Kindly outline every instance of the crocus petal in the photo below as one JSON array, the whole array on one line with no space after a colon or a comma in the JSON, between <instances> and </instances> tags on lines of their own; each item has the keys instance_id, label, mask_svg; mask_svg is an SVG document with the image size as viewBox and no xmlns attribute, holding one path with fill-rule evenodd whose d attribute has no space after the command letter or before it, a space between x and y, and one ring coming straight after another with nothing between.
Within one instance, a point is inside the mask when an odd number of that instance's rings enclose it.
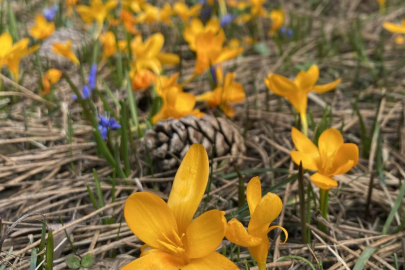
<instances>
[{"instance_id":1,"label":"crocus petal","mask_svg":"<svg viewBox=\"0 0 405 270\"><path fill-rule=\"evenodd\" d=\"M88 23L92 23L94 19L93 14L95 13L89 7L82 5L78 6L77 6L76 10L79 14L84 22Z\"/></svg>"},{"instance_id":2,"label":"crocus petal","mask_svg":"<svg viewBox=\"0 0 405 270\"><path fill-rule=\"evenodd\" d=\"M266 270L266 265L269 248L270 243L268 238L267 235L263 235L262 242L262 243L257 246L251 247L250 246L249 251L254 259L255 259L258 265L259 269L260 270Z\"/></svg>"},{"instance_id":3,"label":"crocus petal","mask_svg":"<svg viewBox=\"0 0 405 270\"><path fill-rule=\"evenodd\" d=\"M160 61L162 65L175 65L179 63L180 61L180 59L178 55L170 53L159 53L157 56L158 60Z\"/></svg>"},{"instance_id":4,"label":"crocus petal","mask_svg":"<svg viewBox=\"0 0 405 270\"><path fill-rule=\"evenodd\" d=\"M167 242L167 238L174 239L174 232L177 232L177 227L175 218L168 205L158 196L151 193L143 192L139 192L131 195L125 203L124 212L125 219L129 227L134 234L146 244L154 248L160 248L160 241Z\"/></svg>"},{"instance_id":5,"label":"crocus petal","mask_svg":"<svg viewBox=\"0 0 405 270\"><path fill-rule=\"evenodd\" d=\"M237 102L243 101L245 98L245 94L243 86L239 83L234 82L228 87L227 92L227 101L232 103Z\"/></svg>"},{"instance_id":6,"label":"crocus petal","mask_svg":"<svg viewBox=\"0 0 405 270\"><path fill-rule=\"evenodd\" d=\"M280 244L282 244L286 243L286 242L288 238L288 232L285 228L281 226L275 225L276 226L272 226L268 228L267 233L268 233L273 230L279 228L277 229L281 229L284 232L285 238L283 242L280 242Z\"/></svg>"},{"instance_id":7,"label":"crocus petal","mask_svg":"<svg viewBox=\"0 0 405 270\"><path fill-rule=\"evenodd\" d=\"M233 218L228 223L227 229L226 231L226 235L225 235L228 240L235 244L246 247L253 247L258 245L262 242L262 238L253 236L249 234L241 222L240 223L237 219Z\"/></svg>"},{"instance_id":8,"label":"crocus petal","mask_svg":"<svg viewBox=\"0 0 405 270\"><path fill-rule=\"evenodd\" d=\"M405 26L392 23L388 22L384 22L383 25L384 28L389 31L395 33L400 33L405 34Z\"/></svg>"},{"instance_id":9,"label":"crocus petal","mask_svg":"<svg viewBox=\"0 0 405 270\"><path fill-rule=\"evenodd\" d=\"M179 229L179 236L186 232L186 230L190 223L199 205L205 191L208 180L209 165L207 153L204 147L200 144L195 144L191 146L183 160L175 176L171 192L167 203L174 215ZM162 221L162 225L166 226Z\"/></svg>"},{"instance_id":10,"label":"crocus petal","mask_svg":"<svg viewBox=\"0 0 405 270\"><path fill-rule=\"evenodd\" d=\"M334 175L343 174L350 170L352 167L357 165L359 157L359 151L358 146L352 143L344 143L344 144L340 146L333 159L332 166L332 174ZM351 168L349 162L349 161L353 161L351 163Z\"/></svg>"},{"instance_id":11,"label":"crocus petal","mask_svg":"<svg viewBox=\"0 0 405 270\"><path fill-rule=\"evenodd\" d=\"M341 134L338 130L331 128L332 129L325 130L320 136L318 141L318 145L319 151L323 159L326 158L331 158L333 154L335 154L338 149L342 146L344 142Z\"/></svg>"},{"instance_id":12,"label":"crocus petal","mask_svg":"<svg viewBox=\"0 0 405 270\"><path fill-rule=\"evenodd\" d=\"M243 52L243 48L229 49L231 48L224 48L218 57L214 60L212 64L215 64L235 58L240 54Z\"/></svg>"},{"instance_id":13,"label":"crocus petal","mask_svg":"<svg viewBox=\"0 0 405 270\"><path fill-rule=\"evenodd\" d=\"M10 34L9 33L5 33L0 36L0 45L1 43L0 52L0 56L4 56L4 55L12 46L12 38Z\"/></svg>"},{"instance_id":14,"label":"crocus petal","mask_svg":"<svg viewBox=\"0 0 405 270\"><path fill-rule=\"evenodd\" d=\"M246 193L247 202L249 207L250 215L252 216L255 211L256 207L259 203L262 197L262 193L261 184L260 180L258 176L252 178L249 182L247 186Z\"/></svg>"},{"instance_id":15,"label":"crocus petal","mask_svg":"<svg viewBox=\"0 0 405 270\"><path fill-rule=\"evenodd\" d=\"M110 10L115 8L118 5L118 1L113 0L109 0L111 1L107 1L104 5L104 7L107 11L111 11Z\"/></svg>"},{"instance_id":16,"label":"crocus petal","mask_svg":"<svg viewBox=\"0 0 405 270\"><path fill-rule=\"evenodd\" d=\"M340 78L332 82L327 84L321 85L315 85L312 90L316 92L317 93L324 93L333 90L338 85L341 83L341 79Z\"/></svg>"},{"instance_id":17,"label":"crocus petal","mask_svg":"<svg viewBox=\"0 0 405 270\"><path fill-rule=\"evenodd\" d=\"M248 231L250 235L256 236L260 236L266 234L266 230L267 230L271 222L275 220L280 213L282 209L282 202L279 196L273 193L269 192L262 198L256 207L248 226Z\"/></svg>"},{"instance_id":18,"label":"crocus petal","mask_svg":"<svg viewBox=\"0 0 405 270\"><path fill-rule=\"evenodd\" d=\"M313 170L318 170L318 168L316 160L310 155L306 154L302 152L296 151L291 151L290 155L295 164L299 165L300 163L301 162L302 162L302 166L304 169Z\"/></svg>"},{"instance_id":19,"label":"crocus petal","mask_svg":"<svg viewBox=\"0 0 405 270\"><path fill-rule=\"evenodd\" d=\"M176 99L175 105L175 109L178 111L183 111L187 112L192 110L194 107L196 102L195 97L195 96L190 93L188 93L178 92Z\"/></svg>"},{"instance_id":20,"label":"crocus petal","mask_svg":"<svg viewBox=\"0 0 405 270\"><path fill-rule=\"evenodd\" d=\"M211 92L207 92L202 94L198 96L196 96L196 101L206 101L210 103L215 103L214 107L219 105L220 99L218 98L216 98L216 92L212 91ZM217 101L219 102L216 102Z\"/></svg>"},{"instance_id":21,"label":"crocus petal","mask_svg":"<svg viewBox=\"0 0 405 270\"><path fill-rule=\"evenodd\" d=\"M332 178L319 173L314 173L310 178L314 183L317 186L321 189L326 190L328 190L332 188L337 187L338 184L337 181Z\"/></svg>"},{"instance_id":22,"label":"crocus petal","mask_svg":"<svg viewBox=\"0 0 405 270\"><path fill-rule=\"evenodd\" d=\"M185 266L180 269L182 270L213 270L211 269L220 270L239 270L239 268L232 262L224 256L216 252L214 252L209 255L205 257L197 259L194 259L189 263Z\"/></svg>"},{"instance_id":23,"label":"crocus petal","mask_svg":"<svg viewBox=\"0 0 405 270\"><path fill-rule=\"evenodd\" d=\"M307 107L308 98L307 96L307 92L299 90L295 93L286 95L286 97L291 104L297 112L301 114L306 113Z\"/></svg>"},{"instance_id":24,"label":"crocus petal","mask_svg":"<svg viewBox=\"0 0 405 270\"><path fill-rule=\"evenodd\" d=\"M319 157L319 153L318 148L312 143L313 142L297 129L293 127L291 132L292 136L292 139L296 149L300 152L310 156L314 158L316 161Z\"/></svg>"},{"instance_id":25,"label":"crocus petal","mask_svg":"<svg viewBox=\"0 0 405 270\"><path fill-rule=\"evenodd\" d=\"M319 69L317 65L312 65L306 72L300 71L297 76L295 80L295 82L298 86L301 89L305 92L309 92L312 89L319 77Z\"/></svg>"},{"instance_id":26,"label":"crocus petal","mask_svg":"<svg viewBox=\"0 0 405 270\"><path fill-rule=\"evenodd\" d=\"M220 245L225 234L226 224L226 220L224 216L224 212L217 210L211 210L204 213L194 220L191 223L186 232L187 239L188 253L188 258L201 258L207 256L215 251L219 245Z\"/></svg>"},{"instance_id":27,"label":"crocus petal","mask_svg":"<svg viewBox=\"0 0 405 270\"><path fill-rule=\"evenodd\" d=\"M232 118L235 116L235 112L233 108L229 105L225 103L222 103L220 106L221 109L227 117Z\"/></svg>"},{"instance_id":28,"label":"crocus petal","mask_svg":"<svg viewBox=\"0 0 405 270\"><path fill-rule=\"evenodd\" d=\"M157 270L176 270L183 269L182 265L178 263L174 257L169 254L159 251L149 252L148 254L137 259L128 264L121 268L121 270L152 270L150 269Z\"/></svg>"},{"instance_id":29,"label":"crocus petal","mask_svg":"<svg viewBox=\"0 0 405 270\"><path fill-rule=\"evenodd\" d=\"M333 175L345 174L346 173L352 168L354 167L354 161L352 160L347 161L345 164L344 164L337 168L335 169L337 170L333 171Z\"/></svg>"},{"instance_id":30,"label":"crocus petal","mask_svg":"<svg viewBox=\"0 0 405 270\"><path fill-rule=\"evenodd\" d=\"M164 37L161 33L157 33L155 34L154 34L145 41L145 48L147 48L147 51L145 57L149 58L157 56L162 48L164 43Z\"/></svg>"},{"instance_id":31,"label":"crocus petal","mask_svg":"<svg viewBox=\"0 0 405 270\"><path fill-rule=\"evenodd\" d=\"M155 124L162 120L166 119L166 113L164 107L162 107L162 108L158 113L154 115L152 119L152 123Z\"/></svg>"},{"instance_id":32,"label":"crocus petal","mask_svg":"<svg viewBox=\"0 0 405 270\"><path fill-rule=\"evenodd\" d=\"M273 92L277 95L283 96L285 97L288 95L292 95L298 93L299 89L298 89L296 84L287 78L283 76L275 74L269 74L269 76L265 79L265 83L269 90Z\"/></svg>"}]
</instances>

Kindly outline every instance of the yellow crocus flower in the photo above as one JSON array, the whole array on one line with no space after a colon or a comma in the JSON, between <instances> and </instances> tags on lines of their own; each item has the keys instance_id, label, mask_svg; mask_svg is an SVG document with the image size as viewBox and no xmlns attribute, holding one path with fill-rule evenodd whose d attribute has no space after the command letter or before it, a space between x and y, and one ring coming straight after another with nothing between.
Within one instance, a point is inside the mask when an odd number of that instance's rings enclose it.
<instances>
[{"instance_id":1,"label":"yellow crocus flower","mask_svg":"<svg viewBox=\"0 0 405 270\"><path fill-rule=\"evenodd\" d=\"M251 13L252 17L255 17L267 15L266 14L264 7L263 7L265 0L250 0L249 5L250 3L251 9Z\"/></svg>"},{"instance_id":2,"label":"yellow crocus flower","mask_svg":"<svg viewBox=\"0 0 405 270\"><path fill-rule=\"evenodd\" d=\"M159 21L162 22L163 22L169 25L172 25L172 22L170 18L173 14L174 12L172 8L169 3L165 3L160 11L159 16Z\"/></svg>"},{"instance_id":3,"label":"yellow crocus flower","mask_svg":"<svg viewBox=\"0 0 405 270\"><path fill-rule=\"evenodd\" d=\"M157 79L155 87L156 94L161 97L164 98L167 92L170 88L175 88L179 89L180 93L182 90L182 88L180 84L178 84L177 79L179 75L179 73L175 73L170 77L165 76L161 76Z\"/></svg>"},{"instance_id":4,"label":"yellow crocus flower","mask_svg":"<svg viewBox=\"0 0 405 270\"><path fill-rule=\"evenodd\" d=\"M357 145L350 143L345 143L341 134L338 130L332 128L324 131L319 138L317 147L313 144L311 140L295 128L291 129L292 139L297 150L291 152L291 158L298 166L302 161L302 167L309 170L318 171L309 178L321 189L328 190L337 186L337 181L332 177L335 175L345 174L352 168L357 165L359 157L359 151Z\"/></svg>"},{"instance_id":5,"label":"yellow crocus flower","mask_svg":"<svg viewBox=\"0 0 405 270\"><path fill-rule=\"evenodd\" d=\"M54 43L52 46L52 48L55 53L60 55L68 59L77 65L80 63L78 59L72 50L72 41L67 39L66 44L62 43Z\"/></svg>"},{"instance_id":6,"label":"yellow crocus flower","mask_svg":"<svg viewBox=\"0 0 405 270\"><path fill-rule=\"evenodd\" d=\"M145 4L142 12L138 13L137 20L138 23L150 23L157 22L159 17L159 10L158 8L154 6L149 4Z\"/></svg>"},{"instance_id":7,"label":"yellow crocus flower","mask_svg":"<svg viewBox=\"0 0 405 270\"><path fill-rule=\"evenodd\" d=\"M228 73L223 81L223 74L222 67L218 67L216 70L216 75L218 83L217 87L212 91L201 95L196 97L196 101L206 101L209 107L212 108L219 106L226 116L230 117L234 117L235 115L234 109L228 104L243 101L245 98L245 93L242 84L233 81L237 73Z\"/></svg>"},{"instance_id":8,"label":"yellow crocus flower","mask_svg":"<svg viewBox=\"0 0 405 270\"><path fill-rule=\"evenodd\" d=\"M195 17L199 15L200 10L202 6L203 5L199 4L193 6L189 9L187 5L185 3L181 2L176 2L173 7L174 12L182 19L184 23L188 23L188 22L191 17Z\"/></svg>"},{"instance_id":9,"label":"yellow crocus flower","mask_svg":"<svg viewBox=\"0 0 405 270\"><path fill-rule=\"evenodd\" d=\"M244 51L242 47L236 48L223 47L225 36L223 30L216 34L211 31L200 33L196 38L196 52L197 56L195 69L194 74L197 75L203 73L210 65L214 65L234 58Z\"/></svg>"},{"instance_id":10,"label":"yellow crocus flower","mask_svg":"<svg viewBox=\"0 0 405 270\"><path fill-rule=\"evenodd\" d=\"M218 33L221 28L220 23L218 19L212 19L207 22L206 26L204 26L200 19L196 18L195 18L190 21L189 27L188 25L183 32L183 36L186 41L188 42L190 50L195 51L196 49L196 39L199 34L206 32L211 31L215 34Z\"/></svg>"},{"instance_id":11,"label":"yellow crocus flower","mask_svg":"<svg viewBox=\"0 0 405 270\"><path fill-rule=\"evenodd\" d=\"M135 66L137 70L147 68L151 70L157 74L160 74L163 65L173 65L179 63L180 59L178 55L169 53L160 53L164 43L164 36L160 33L156 33L151 36L143 43L141 36L137 36L132 40L130 45L132 53L135 58Z\"/></svg>"},{"instance_id":12,"label":"yellow crocus flower","mask_svg":"<svg viewBox=\"0 0 405 270\"><path fill-rule=\"evenodd\" d=\"M397 34L395 41L397 44L402 44L404 43L404 39L403 34L405 34L405 19L401 21L401 24L396 24L388 22L384 22L383 25L384 28L389 31L393 33Z\"/></svg>"},{"instance_id":13,"label":"yellow crocus flower","mask_svg":"<svg viewBox=\"0 0 405 270\"><path fill-rule=\"evenodd\" d=\"M52 35L55 29L55 27L54 22L48 22L45 17L41 14L38 14L35 19L35 24L30 30L30 32L31 36L37 39L42 40L47 38L51 35Z\"/></svg>"},{"instance_id":14,"label":"yellow crocus flower","mask_svg":"<svg viewBox=\"0 0 405 270\"><path fill-rule=\"evenodd\" d=\"M379 5L380 9L380 10L384 10L385 8L385 6L386 0L376 0Z\"/></svg>"},{"instance_id":15,"label":"yellow crocus flower","mask_svg":"<svg viewBox=\"0 0 405 270\"><path fill-rule=\"evenodd\" d=\"M83 21L87 23L92 23L94 20L98 23L100 30L103 25L105 19L108 15L110 11L116 7L118 3L118 1L114 0L110 0L105 3L104 3L100 0L91 0L91 2L90 6L81 5L77 6L77 11L80 15Z\"/></svg>"},{"instance_id":16,"label":"yellow crocus flower","mask_svg":"<svg viewBox=\"0 0 405 270\"><path fill-rule=\"evenodd\" d=\"M11 35L8 33L3 33L0 37L0 68L5 64L13 75L15 81L18 81L19 69L19 64L22 58L36 51L39 47L38 45L28 48L29 41L28 37L23 39L14 44L13 43Z\"/></svg>"},{"instance_id":17,"label":"yellow crocus flower","mask_svg":"<svg viewBox=\"0 0 405 270\"><path fill-rule=\"evenodd\" d=\"M185 93L180 89L176 87L172 87L168 89L163 97L163 104L160 110L153 118L153 124L156 124L158 122L172 117L173 118L178 119L184 117L188 115L195 115L198 117L204 116L199 110L193 110L196 102L195 96L189 93Z\"/></svg>"},{"instance_id":18,"label":"yellow crocus flower","mask_svg":"<svg viewBox=\"0 0 405 270\"><path fill-rule=\"evenodd\" d=\"M269 242L268 233L274 229L279 228L283 230L285 234L285 242L288 237L288 233L282 226L273 226L269 227L272 222L278 217L283 207L282 202L278 195L269 192L264 196L262 197L261 183L259 177L253 177L248 183L246 191L246 196L249 208L250 216L251 218L248 225L247 231L241 222L234 218L229 221L227 226L226 237L229 241L241 246L248 247L250 253L257 263L260 270L265 270L270 243Z\"/></svg>"},{"instance_id":19,"label":"yellow crocus flower","mask_svg":"<svg viewBox=\"0 0 405 270\"><path fill-rule=\"evenodd\" d=\"M124 216L129 228L141 240L145 243L140 257L122 268L120 270L150 269L181 270L202 269L231 270L239 269L234 263L215 251L222 241L225 234L226 222L223 212L215 209L206 212L193 220L196 211L204 194L208 182L209 164L208 158L205 148L200 144L194 144L190 148L184 158L176 174L167 203L155 194L147 192L138 192L131 195L127 200L124 207Z\"/></svg>"},{"instance_id":20,"label":"yellow crocus flower","mask_svg":"<svg viewBox=\"0 0 405 270\"><path fill-rule=\"evenodd\" d=\"M129 74L132 84L132 89L135 91L145 89L151 86L153 82L156 82L156 76L154 73L147 69L137 70L132 69Z\"/></svg>"},{"instance_id":21,"label":"yellow crocus flower","mask_svg":"<svg viewBox=\"0 0 405 270\"><path fill-rule=\"evenodd\" d=\"M137 20L136 19L131 13L131 12L124 10L122 10L121 15L121 19L126 30L130 33L134 35L140 33L136 30L135 25L137 24Z\"/></svg>"},{"instance_id":22,"label":"yellow crocus flower","mask_svg":"<svg viewBox=\"0 0 405 270\"><path fill-rule=\"evenodd\" d=\"M281 10L272 10L270 13L270 18L272 22L272 26L270 30L269 31L269 35L272 36L275 34L284 23L284 14L283 10L279 9Z\"/></svg>"},{"instance_id":23,"label":"yellow crocus flower","mask_svg":"<svg viewBox=\"0 0 405 270\"><path fill-rule=\"evenodd\" d=\"M134 12L138 13L142 11L146 2L146 0L124 0L123 3L123 5L125 9L129 9L133 11Z\"/></svg>"},{"instance_id":24,"label":"yellow crocus flower","mask_svg":"<svg viewBox=\"0 0 405 270\"><path fill-rule=\"evenodd\" d=\"M77 4L78 0L66 0L67 11L68 15L72 14L73 11L73 7Z\"/></svg>"},{"instance_id":25,"label":"yellow crocus flower","mask_svg":"<svg viewBox=\"0 0 405 270\"><path fill-rule=\"evenodd\" d=\"M50 93L51 89L51 86L59 81L62 75L62 71L58 69L52 68L53 69L49 69L45 74L42 81L43 89L42 94L45 94Z\"/></svg>"},{"instance_id":26,"label":"yellow crocus flower","mask_svg":"<svg viewBox=\"0 0 405 270\"><path fill-rule=\"evenodd\" d=\"M110 31L109 31L102 35L100 35L100 40L103 45L103 53L102 58L103 60L108 58L113 55L117 52L117 48L116 39L114 33Z\"/></svg>"},{"instance_id":27,"label":"yellow crocus flower","mask_svg":"<svg viewBox=\"0 0 405 270\"><path fill-rule=\"evenodd\" d=\"M317 65L313 65L306 71L300 71L294 81L292 81L284 76L273 74L269 74L267 78L264 79L265 83L269 90L278 95L286 98L300 115L303 123L304 129L304 133L307 134L307 122L306 118L307 102L308 98L307 96L310 91L313 91L317 93L324 93L329 91L333 89L341 82L340 78L333 82L323 85L314 85L318 81L319 75L319 69Z\"/></svg>"}]
</instances>

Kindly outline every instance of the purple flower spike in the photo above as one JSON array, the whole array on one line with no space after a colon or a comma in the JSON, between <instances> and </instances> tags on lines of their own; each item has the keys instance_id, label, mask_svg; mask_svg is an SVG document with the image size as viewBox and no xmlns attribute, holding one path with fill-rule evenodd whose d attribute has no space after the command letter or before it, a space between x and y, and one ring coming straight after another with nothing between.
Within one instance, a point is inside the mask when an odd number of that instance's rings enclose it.
<instances>
[{"instance_id":1,"label":"purple flower spike","mask_svg":"<svg viewBox=\"0 0 405 270\"><path fill-rule=\"evenodd\" d=\"M120 129L121 127L121 125L117 122L115 118L114 119L113 117L109 119L109 127L113 130Z\"/></svg>"},{"instance_id":2,"label":"purple flower spike","mask_svg":"<svg viewBox=\"0 0 405 270\"><path fill-rule=\"evenodd\" d=\"M102 116L100 116L99 123L100 126L107 128L109 125L109 121L106 117Z\"/></svg>"},{"instance_id":3,"label":"purple flower spike","mask_svg":"<svg viewBox=\"0 0 405 270\"><path fill-rule=\"evenodd\" d=\"M82 89L82 99L87 99L91 96L91 92L90 88L86 85L84 85Z\"/></svg>"},{"instance_id":4,"label":"purple flower spike","mask_svg":"<svg viewBox=\"0 0 405 270\"><path fill-rule=\"evenodd\" d=\"M233 19L233 16L231 14L227 14L221 18L220 25L222 28L231 23Z\"/></svg>"},{"instance_id":5,"label":"purple flower spike","mask_svg":"<svg viewBox=\"0 0 405 270\"><path fill-rule=\"evenodd\" d=\"M53 21L55 17L56 13L59 9L58 6L54 6L43 10L43 16L49 21Z\"/></svg>"},{"instance_id":6,"label":"purple flower spike","mask_svg":"<svg viewBox=\"0 0 405 270\"><path fill-rule=\"evenodd\" d=\"M218 84L216 74L216 67L214 66L210 66L210 73L214 83L216 85Z\"/></svg>"},{"instance_id":7,"label":"purple flower spike","mask_svg":"<svg viewBox=\"0 0 405 270\"><path fill-rule=\"evenodd\" d=\"M106 140L108 132L108 131L107 127L99 126L99 129L103 140Z\"/></svg>"},{"instance_id":8,"label":"purple flower spike","mask_svg":"<svg viewBox=\"0 0 405 270\"><path fill-rule=\"evenodd\" d=\"M94 90L96 86L96 80L97 64L95 63L93 64L92 64L90 72L88 79L88 83L91 90Z\"/></svg>"}]
</instances>

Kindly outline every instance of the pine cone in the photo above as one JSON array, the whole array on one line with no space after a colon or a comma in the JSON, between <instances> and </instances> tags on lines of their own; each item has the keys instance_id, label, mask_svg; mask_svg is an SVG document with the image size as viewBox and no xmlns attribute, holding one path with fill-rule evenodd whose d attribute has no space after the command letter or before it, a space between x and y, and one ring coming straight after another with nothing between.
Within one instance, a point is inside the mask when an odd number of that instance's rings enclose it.
<instances>
[{"instance_id":1,"label":"pine cone","mask_svg":"<svg viewBox=\"0 0 405 270\"><path fill-rule=\"evenodd\" d=\"M245 154L246 150L243 138L235 127L234 127L223 118L216 118L209 115L205 115L200 119L192 115L179 119L170 119L158 122L154 127L145 134L144 141L150 151L152 158L160 169L167 170L179 167L179 160L182 160L191 145L195 143L199 143L203 145L207 151L209 158L214 150L214 157L220 157L230 155L230 161L239 165L242 163L242 159L234 158Z\"/></svg>"}]
</instances>

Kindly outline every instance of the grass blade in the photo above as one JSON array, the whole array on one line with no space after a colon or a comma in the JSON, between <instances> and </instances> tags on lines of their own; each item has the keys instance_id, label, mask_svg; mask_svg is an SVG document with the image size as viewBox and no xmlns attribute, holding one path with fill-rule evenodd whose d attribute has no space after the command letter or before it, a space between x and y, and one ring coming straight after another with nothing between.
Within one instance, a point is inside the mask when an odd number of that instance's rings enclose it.
<instances>
[{"instance_id":1,"label":"grass blade","mask_svg":"<svg viewBox=\"0 0 405 270\"><path fill-rule=\"evenodd\" d=\"M395 214L398 210L399 208L402 204L402 200L405 194L405 181L402 181L402 183L397 197L386 221L384 225L382 233L385 234L387 233L390 226L394 218Z\"/></svg>"},{"instance_id":2,"label":"grass blade","mask_svg":"<svg viewBox=\"0 0 405 270\"><path fill-rule=\"evenodd\" d=\"M354 270L360 270L364 269L364 267L366 263L370 257L378 248L376 247L368 247L362 252L353 269Z\"/></svg>"},{"instance_id":3,"label":"grass blade","mask_svg":"<svg viewBox=\"0 0 405 270\"><path fill-rule=\"evenodd\" d=\"M46 249L46 270L52 270L53 268L53 264L54 246L53 231L49 229L48 234Z\"/></svg>"}]
</instances>

